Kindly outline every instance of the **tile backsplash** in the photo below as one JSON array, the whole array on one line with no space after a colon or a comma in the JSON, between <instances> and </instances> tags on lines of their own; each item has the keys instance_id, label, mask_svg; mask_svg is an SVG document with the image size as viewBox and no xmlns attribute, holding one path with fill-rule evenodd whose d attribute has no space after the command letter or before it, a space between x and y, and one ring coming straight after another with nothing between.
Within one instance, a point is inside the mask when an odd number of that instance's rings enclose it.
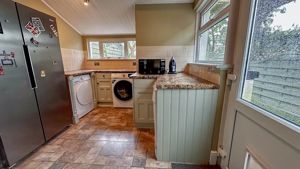
<instances>
[{"instance_id":1,"label":"tile backsplash","mask_svg":"<svg viewBox=\"0 0 300 169\"><path fill-rule=\"evenodd\" d=\"M196 64L190 63L186 65L184 72L192 75L205 80L212 82L216 84L220 84L220 70L216 68L214 67L216 66L209 66L198 64Z\"/></svg>"},{"instance_id":2,"label":"tile backsplash","mask_svg":"<svg viewBox=\"0 0 300 169\"><path fill-rule=\"evenodd\" d=\"M187 63L192 62L193 60L194 50L194 46L137 46L137 59L165 59L166 61L166 68L168 71L168 66L170 58L174 56L176 63L177 67L177 71L183 71Z\"/></svg>"},{"instance_id":3,"label":"tile backsplash","mask_svg":"<svg viewBox=\"0 0 300 169\"><path fill-rule=\"evenodd\" d=\"M67 71L79 70L83 68L84 66L84 53L82 52L84 51L71 49L61 48L62 60L63 60L64 70Z\"/></svg>"},{"instance_id":4,"label":"tile backsplash","mask_svg":"<svg viewBox=\"0 0 300 169\"><path fill-rule=\"evenodd\" d=\"M136 69L136 60L128 60L130 59L125 60L119 59L121 60L108 60L110 59L104 60L105 59L101 60L94 60L96 61L90 60L86 60L84 66L85 64L85 69L102 70L113 70L111 69L118 70L131 70L135 71Z\"/></svg>"}]
</instances>

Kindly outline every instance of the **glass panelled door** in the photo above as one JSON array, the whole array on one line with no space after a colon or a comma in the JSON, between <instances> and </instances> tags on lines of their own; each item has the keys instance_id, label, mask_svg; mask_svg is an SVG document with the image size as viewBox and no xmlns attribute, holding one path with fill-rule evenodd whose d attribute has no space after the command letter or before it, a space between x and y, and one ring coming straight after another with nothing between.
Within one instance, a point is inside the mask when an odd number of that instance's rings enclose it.
<instances>
[{"instance_id":1,"label":"glass panelled door","mask_svg":"<svg viewBox=\"0 0 300 169\"><path fill-rule=\"evenodd\" d=\"M228 153L229 157L222 162L223 169L226 166L232 169L252 169L256 168L268 169L281 169L285 168L294 169L299 168L300 150L300 39L300 0L254 0L250 1L240 1L240 12L237 31L234 60L235 68L233 72L239 76L232 86L226 118L223 143L224 148Z\"/></svg>"}]
</instances>

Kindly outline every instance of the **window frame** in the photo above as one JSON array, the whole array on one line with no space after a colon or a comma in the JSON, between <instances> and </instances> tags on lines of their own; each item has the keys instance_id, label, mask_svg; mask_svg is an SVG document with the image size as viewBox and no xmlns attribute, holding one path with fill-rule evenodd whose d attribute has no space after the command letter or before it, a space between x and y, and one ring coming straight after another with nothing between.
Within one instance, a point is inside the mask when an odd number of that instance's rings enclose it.
<instances>
[{"instance_id":1,"label":"window frame","mask_svg":"<svg viewBox=\"0 0 300 169\"><path fill-rule=\"evenodd\" d=\"M128 58L128 42L131 41L136 41L136 39L134 38L112 38L102 39L91 38L87 39L87 46L88 52L87 50L88 56L87 60L93 60L91 61L98 60L136 60L136 56L135 58ZM124 43L124 55L126 56L120 57L104 57L103 49L104 47L103 43ZM90 42L99 42L100 57L95 59L93 58L91 58L90 46Z\"/></svg>"},{"instance_id":2,"label":"window frame","mask_svg":"<svg viewBox=\"0 0 300 169\"><path fill-rule=\"evenodd\" d=\"M251 47L252 37L253 39L252 34L253 34L256 15L257 5L258 0L252 0L251 4L251 8L249 12L249 18L247 28L246 27L247 31L245 42L244 44L245 46L243 51L242 66L240 71L241 75L238 87L238 92L235 98L238 102L244 105L249 108L254 110L259 113L271 119L280 124L284 125L284 126L297 132L298 133L300 133L300 126L278 115L255 104L243 98L244 87L248 68L249 68L249 56Z\"/></svg>"},{"instance_id":3,"label":"window frame","mask_svg":"<svg viewBox=\"0 0 300 169\"><path fill-rule=\"evenodd\" d=\"M229 18L230 8L231 8L231 4L230 4L223 9L211 19L206 23L202 26L201 25L202 19L205 13L211 9L215 3L217 3L218 0L210 0L204 5L203 9L200 10L197 15L197 23L198 21L196 32L196 44L195 48L196 50L194 60L195 63L215 64L220 64L224 63L224 59L223 61L216 61L200 60L199 57L199 53L200 53L199 49L199 45L200 35L220 22L224 19L227 18ZM228 30L227 28L226 41L227 42L228 36ZM226 42L225 47L225 52L223 53L226 53L226 45L228 44ZM228 22L228 27L229 25L229 20ZM224 54L224 58L225 60L225 56Z\"/></svg>"}]
</instances>

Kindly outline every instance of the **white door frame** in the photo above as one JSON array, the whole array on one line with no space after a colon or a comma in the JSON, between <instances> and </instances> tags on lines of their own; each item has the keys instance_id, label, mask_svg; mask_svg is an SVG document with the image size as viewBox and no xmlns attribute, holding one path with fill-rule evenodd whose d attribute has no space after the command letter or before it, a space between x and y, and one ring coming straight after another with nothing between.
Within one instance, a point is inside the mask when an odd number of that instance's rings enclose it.
<instances>
[{"instance_id":1,"label":"white door frame","mask_svg":"<svg viewBox=\"0 0 300 169\"><path fill-rule=\"evenodd\" d=\"M285 121L276 116L269 113L258 108L247 102L240 99L242 81L246 62L244 58L247 48L248 34L250 34L250 30L248 33L248 25L253 21L251 16L255 0L245 0L239 1L239 16L237 22L237 30L235 36L235 45L233 57L234 57L234 68L233 72L237 77L236 81L233 82L230 90L227 109L223 113L223 119L224 123L222 125L223 131L220 135L220 144L228 154L226 158L221 161L221 165L222 169L235 165L229 165L237 162L231 160L231 151L234 146L233 143L234 130L237 116L237 114L241 115L250 120L262 129L283 142L285 144L291 147L295 150L296 154L300 156L300 128ZM269 160L267 163L272 163L273 161L268 158ZM254 146L254 148L260 150L265 151ZM274 151L276 154L276 147L274 147ZM282 145L274 145L279 147ZM277 168L276 164L272 164ZM293 168L293 164L291 164L291 168ZM235 169L234 167L229 169Z\"/></svg>"}]
</instances>

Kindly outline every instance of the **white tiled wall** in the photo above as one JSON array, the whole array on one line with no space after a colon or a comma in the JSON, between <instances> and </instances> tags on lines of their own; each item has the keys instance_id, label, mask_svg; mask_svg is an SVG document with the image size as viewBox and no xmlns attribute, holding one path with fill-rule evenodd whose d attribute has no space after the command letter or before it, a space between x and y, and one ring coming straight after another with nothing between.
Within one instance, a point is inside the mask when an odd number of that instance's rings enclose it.
<instances>
[{"instance_id":1,"label":"white tiled wall","mask_svg":"<svg viewBox=\"0 0 300 169\"><path fill-rule=\"evenodd\" d=\"M63 60L64 70L67 71L79 70L83 68L84 60L84 52L80 50L69 49L61 48L62 58Z\"/></svg>"},{"instance_id":2,"label":"white tiled wall","mask_svg":"<svg viewBox=\"0 0 300 169\"><path fill-rule=\"evenodd\" d=\"M168 64L171 57L174 56L176 63L177 67L177 71L183 71L187 63L192 62L193 60L194 50L194 46L137 46L137 59L165 59L166 61L166 69L168 69Z\"/></svg>"}]
</instances>

